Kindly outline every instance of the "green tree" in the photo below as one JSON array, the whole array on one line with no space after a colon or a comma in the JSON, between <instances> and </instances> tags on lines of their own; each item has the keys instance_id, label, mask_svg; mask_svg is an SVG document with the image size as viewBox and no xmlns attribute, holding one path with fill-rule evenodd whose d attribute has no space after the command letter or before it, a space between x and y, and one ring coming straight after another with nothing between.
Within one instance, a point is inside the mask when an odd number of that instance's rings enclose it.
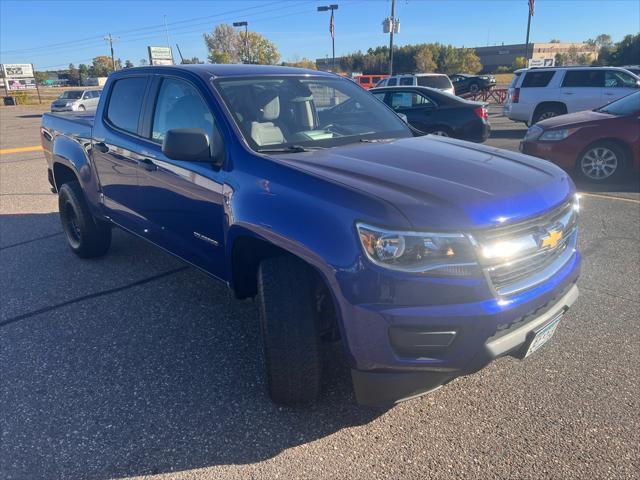
<instances>
[{"instance_id":1,"label":"green tree","mask_svg":"<svg viewBox=\"0 0 640 480\"><path fill-rule=\"evenodd\" d=\"M513 71L522 68L526 68L527 66L527 62L524 56L519 56L517 57L516 57L512 64Z\"/></svg>"},{"instance_id":2,"label":"green tree","mask_svg":"<svg viewBox=\"0 0 640 480\"><path fill-rule=\"evenodd\" d=\"M552 38L549 43L561 43L560 39L554 38Z\"/></svg>"},{"instance_id":3,"label":"green tree","mask_svg":"<svg viewBox=\"0 0 640 480\"><path fill-rule=\"evenodd\" d=\"M203 64L204 62L199 60L199 58L197 57L192 57L191 59L187 58L185 58L181 60L181 64Z\"/></svg>"},{"instance_id":4,"label":"green tree","mask_svg":"<svg viewBox=\"0 0 640 480\"><path fill-rule=\"evenodd\" d=\"M78 71L79 85L83 85L86 80L89 76L89 67L85 64L79 64L78 69Z\"/></svg>"},{"instance_id":5,"label":"green tree","mask_svg":"<svg viewBox=\"0 0 640 480\"><path fill-rule=\"evenodd\" d=\"M208 59L213 63L240 63L239 40L239 34L231 25L225 24L218 24L211 34L204 33L204 39L208 52Z\"/></svg>"},{"instance_id":6,"label":"green tree","mask_svg":"<svg viewBox=\"0 0 640 480\"><path fill-rule=\"evenodd\" d=\"M253 31L248 31L246 35L244 31L239 33L238 44L238 48L240 52L240 58L243 63L260 64L267 64L272 65L277 64L280 60L280 54L275 44L270 41L265 37L258 33Z\"/></svg>"},{"instance_id":7,"label":"green tree","mask_svg":"<svg viewBox=\"0 0 640 480\"><path fill-rule=\"evenodd\" d=\"M80 85L80 76L79 71L72 62L71 64L70 62L68 69L68 76L69 84L72 85Z\"/></svg>"},{"instance_id":8,"label":"green tree","mask_svg":"<svg viewBox=\"0 0 640 480\"><path fill-rule=\"evenodd\" d=\"M283 62L282 65L285 66L301 68L316 70L317 68L315 62L305 57L301 59L295 58L289 61Z\"/></svg>"},{"instance_id":9,"label":"green tree","mask_svg":"<svg viewBox=\"0 0 640 480\"><path fill-rule=\"evenodd\" d=\"M433 49L426 46L419 49L415 55L414 60L415 58L416 70L419 72L425 73L432 72L436 71L438 66L434 59Z\"/></svg>"},{"instance_id":10,"label":"green tree","mask_svg":"<svg viewBox=\"0 0 640 480\"><path fill-rule=\"evenodd\" d=\"M640 57L640 34L633 35L629 34L624 37L622 41L616 44L614 50L611 55L611 64L613 65L620 66L634 64L638 64Z\"/></svg>"},{"instance_id":11,"label":"green tree","mask_svg":"<svg viewBox=\"0 0 640 480\"><path fill-rule=\"evenodd\" d=\"M129 60L125 60L124 67L125 68L130 68L134 67L134 64Z\"/></svg>"},{"instance_id":12,"label":"green tree","mask_svg":"<svg viewBox=\"0 0 640 480\"><path fill-rule=\"evenodd\" d=\"M141 58L139 62L139 66L147 66L148 64L148 60L145 58Z\"/></svg>"},{"instance_id":13,"label":"green tree","mask_svg":"<svg viewBox=\"0 0 640 480\"><path fill-rule=\"evenodd\" d=\"M113 70L112 62L111 57L102 55L94 58L93 57L92 64L89 68L89 75L93 77L104 77L109 75ZM116 62L116 67L118 66Z\"/></svg>"},{"instance_id":14,"label":"green tree","mask_svg":"<svg viewBox=\"0 0 640 480\"><path fill-rule=\"evenodd\" d=\"M478 56L476 54L474 49L466 48L458 49L458 54L460 58L460 68L459 72L470 73L477 73L482 70L483 67Z\"/></svg>"}]
</instances>

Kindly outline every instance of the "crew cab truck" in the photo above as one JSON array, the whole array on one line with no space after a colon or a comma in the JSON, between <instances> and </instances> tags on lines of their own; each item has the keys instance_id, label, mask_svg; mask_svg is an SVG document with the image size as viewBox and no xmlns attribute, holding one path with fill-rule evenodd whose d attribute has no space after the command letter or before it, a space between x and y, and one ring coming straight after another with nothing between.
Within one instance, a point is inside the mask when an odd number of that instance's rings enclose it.
<instances>
[{"instance_id":1,"label":"crew cab truck","mask_svg":"<svg viewBox=\"0 0 640 480\"><path fill-rule=\"evenodd\" d=\"M576 246L578 206L574 185L561 169L542 159L444 137L416 136L389 107L349 80L329 73L283 67L247 65L145 66L118 71L109 77L95 114L43 114L41 131L50 182L58 195L61 221L70 249L83 259L103 255L109 250L112 227L117 226L151 242L227 284L238 298L256 297L263 338L267 385L273 401L284 404L312 403L321 392L321 343L340 341L350 365L356 400L365 405L389 404L428 392L459 376L472 373L502 355L523 357L538 349L552 335L564 313L577 298L580 255Z\"/></svg>"}]
</instances>

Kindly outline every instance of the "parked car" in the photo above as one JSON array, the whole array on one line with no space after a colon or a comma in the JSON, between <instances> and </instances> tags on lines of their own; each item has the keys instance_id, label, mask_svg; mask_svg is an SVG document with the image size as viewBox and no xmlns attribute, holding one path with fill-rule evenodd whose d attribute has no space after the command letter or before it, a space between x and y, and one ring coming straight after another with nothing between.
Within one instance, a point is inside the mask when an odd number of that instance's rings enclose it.
<instances>
[{"instance_id":1,"label":"parked car","mask_svg":"<svg viewBox=\"0 0 640 480\"><path fill-rule=\"evenodd\" d=\"M573 183L562 169L533 157L434 135L416 137L393 110L351 81L329 73L275 66L205 64L130 68L117 71L109 77L95 116L43 114L41 135L50 181L57 194L62 226L69 249L82 259L106 254L116 225L185 260L232 288L238 298L256 297L262 331L267 383L272 400L288 405L313 402L320 392L323 342L341 342L349 362L357 401L366 404L389 404L425 393L459 376L476 371L501 355L524 357L538 350L553 334L564 314L577 298L580 255L577 249L577 200ZM352 110L332 108L353 101Z\"/></svg>"},{"instance_id":2,"label":"parked car","mask_svg":"<svg viewBox=\"0 0 640 480\"><path fill-rule=\"evenodd\" d=\"M524 153L547 159L568 170L573 170L584 179L594 182L605 182L621 176L627 171L633 171L636 175L640 168L640 92L636 92L603 107L590 111L584 111L544 120L530 127L521 145L521 149Z\"/></svg>"},{"instance_id":3,"label":"parked car","mask_svg":"<svg viewBox=\"0 0 640 480\"><path fill-rule=\"evenodd\" d=\"M420 86L433 88L444 91L451 94L454 94L454 88L451 81L447 75L432 73L421 73L417 74L408 74L396 75L383 79L376 84L376 87L397 86Z\"/></svg>"},{"instance_id":4,"label":"parked car","mask_svg":"<svg viewBox=\"0 0 640 480\"><path fill-rule=\"evenodd\" d=\"M416 129L422 132L440 136L457 138L474 142L483 142L489 137L491 129L489 124L486 103L468 101L432 88L424 87L385 87L372 89L369 91L397 112L405 115L409 124Z\"/></svg>"},{"instance_id":5,"label":"parked car","mask_svg":"<svg viewBox=\"0 0 640 480\"><path fill-rule=\"evenodd\" d=\"M53 102L51 104L51 112L77 111L96 110L101 92L101 90L66 90Z\"/></svg>"},{"instance_id":6,"label":"parked car","mask_svg":"<svg viewBox=\"0 0 640 480\"><path fill-rule=\"evenodd\" d=\"M388 77L388 75L358 75L352 79L362 87L366 89L372 88L379 82L383 79Z\"/></svg>"},{"instance_id":7,"label":"parked car","mask_svg":"<svg viewBox=\"0 0 640 480\"><path fill-rule=\"evenodd\" d=\"M551 68L537 68L516 70L503 111L504 115L512 120L524 122L530 125L545 119L564 114L596 108L604 104L609 103L631 93L640 86L640 78L623 68L611 67L555 67Z\"/></svg>"},{"instance_id":8,"label":"parked car","mask_svg":"<svg viewBox=\"0 0 640 480\"><path fill-rule=\"evenodd\" d=\"M458 74L448 75L453 85L456 95L459 95L469 93L475 93L489 89L496 85L496 78L492 75L474 75L461 73L463 74Z\"/></svg>"}]
</instances>

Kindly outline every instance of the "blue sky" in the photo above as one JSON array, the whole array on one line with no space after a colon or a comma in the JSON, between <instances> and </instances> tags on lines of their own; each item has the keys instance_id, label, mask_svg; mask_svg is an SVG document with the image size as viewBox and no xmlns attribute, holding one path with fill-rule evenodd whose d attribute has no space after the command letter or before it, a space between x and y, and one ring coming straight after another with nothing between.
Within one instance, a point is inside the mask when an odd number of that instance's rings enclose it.
<instances>
[{"instance_id":1,"label":"blue sky","mask_svg":"<svg viewBox=\"0 0 640 480\"><path fill-rule=\"evenodd\" d=\"M163 22L166 14L170 40L173 47L178 43L184 56L207 59L202 33L209 31L218 23L247 20L250 29L258 31L277 44L284 60L306 57L313 59L331 55L331 40L328 30L329 14L315 11L317 6L338 2L335 22L337 55L388 43L388 36L382 33L381 20L390 14L390 0L305 0L97 1L60 1L0 0L0 62L5 63L34 63L36 69L64 67L70 63L89 63L95 55L109 55L108 44L101 38L110 32L119 37L114 44L116 56L122 60L129 59L137 65L146 55L146 45L167 45ZM435 42L464 46L524 42L527 16L527 0L397 0L396 15L401 20L401 32L396 38L396 44ZM556 38L566 41L580 41L607 32L617 41L627 34L640 32L640 0L536 0L536 11L532 23L531 41L545 41Z\"/></svg>"}]
</instances>

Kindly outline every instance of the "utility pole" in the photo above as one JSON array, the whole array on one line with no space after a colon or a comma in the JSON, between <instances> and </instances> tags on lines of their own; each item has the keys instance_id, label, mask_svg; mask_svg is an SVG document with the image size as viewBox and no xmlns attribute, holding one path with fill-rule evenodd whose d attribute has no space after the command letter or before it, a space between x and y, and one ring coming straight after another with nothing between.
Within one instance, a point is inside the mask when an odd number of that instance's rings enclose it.
<instances>
[{"instance_id":1,"label":"utility pole","mask_svg":"<svg viewBox=\"0 0 640 480\"><path fill-rule=\"evenodd\" d=\"M245 63L251 63L251 62L249 58L249 53L248 32L248 22L246 21L242 21L238 22L233 22L233 26L236 27L240 27L244 26L245 30L245 36L244 40L245 46Z\"/></svg>"},{"instance_id":2,"label":"utility pole","mask_svg":"<svg viewBox=\"0 0 640 480\"><path fill-rule=\"evenodd\" d=\"M172 47L171 47L170 43L168 30L166 18L166 15L163 16L164 23L166 40L167 46L170 50L171 54L171 61L174 63Z\"/></svg>"},{"instance_id":3,"label":"utility pole","mask_svg":"<svg viewBox=\"0 0 640 480\"><path fill-rule=\"evenodd\" d=\"M336 66L335 53L335 30L334 15L334 11L338 9L338 4L330 4L332 5L316 7L318 12L330 11L331 13L330 20L329 29L332 39L332 68L335 73L337 70Z\"/></svg>"},{"instance_id":4,"label":"utility pole","mask_svg":"<svg viewBox=\"0 0 640 480\"><path fill-rule=\"evenodd\" d=\"M113 45L113 41L118 39L116 38L118 37L113 37L111 33L109 33L109 35L104 37L103 36L104 40L108 41L110 46L111 57L112 61L112 68L114 72L116 69L115 59Z\"/></svg>"},{"instance_id":5,"label":"utility pole","mask_svg":"<svg viewBox=\"0 0 640 480\"><path fill-rule=\"evenodd\" d=\"M395 26L396 21L395 16L395 0L392 0L391 11L391 16L390 21L391 19L390 30L390 36L389 51L390 49L389 58L389 75L392 76L393 74L393 51L394 47L393 43Z\"/></svg>"},{"instance_id":6,"label":"utility pole","mask_svg":"<svg viewBox=\"0 0 640 480\"><path fill-rule=\"evenodd\" d=\"M534 6L535 0L528 0L529 9L528 10L528 18L526 38L525 51L525 66L528 66L529 42L530 29L531 23L531 19L534 14Z\"/></svg>"}]
</instances>

